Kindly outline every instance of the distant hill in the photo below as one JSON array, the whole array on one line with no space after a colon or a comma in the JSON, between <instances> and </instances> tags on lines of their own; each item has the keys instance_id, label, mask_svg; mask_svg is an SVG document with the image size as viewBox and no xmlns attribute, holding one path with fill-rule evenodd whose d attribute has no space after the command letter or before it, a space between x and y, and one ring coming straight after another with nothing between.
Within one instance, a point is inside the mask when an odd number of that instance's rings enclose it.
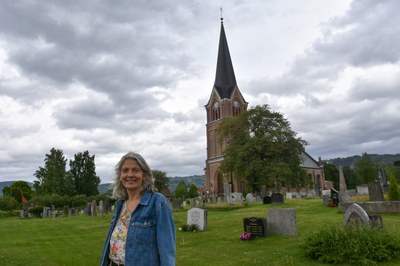
<instances>
[{"instance_id":1,"label":"distant hill","mask_svg":"<svg viewBox=\"0 0 400 266\"><path fill-rule=\"evenodd\" d=\"M353 168L355 164L361 157L361 155L356 155L347 157L340 158L336 158L327 160L323 160L326 162L334 165L338 168L340 166L348 166L352 168ZM400 160L400 154L394 154L396 155L388 154L381 155L377 154L368 154L368 155L374 163L393 164L395 160L396 161Z\"/></svg>"},{"instance_id":2,"label":"distant hill","mask_svg":"<svg viewBox=\"0 0 400 266\"><path fill-rule=\"evenodd\" d=\"M187 186L189 186L193 183L199 188L201 188L205 186L205 175L192 175L194 176L176 177L169 177L169 188L172 193L174 192L178 184L182 181L184 181Z\"/></svg>"}]
</instances>

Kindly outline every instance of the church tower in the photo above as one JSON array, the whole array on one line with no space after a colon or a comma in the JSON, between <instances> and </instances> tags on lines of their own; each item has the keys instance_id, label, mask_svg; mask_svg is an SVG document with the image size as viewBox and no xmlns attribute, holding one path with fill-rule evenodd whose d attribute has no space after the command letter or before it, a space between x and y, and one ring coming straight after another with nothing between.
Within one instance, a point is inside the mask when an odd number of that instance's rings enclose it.
<instances>
[{"instance_id":1,"label":"church tower","mask_svg":"<svg viewBox=\"0 0 400 266\"><path fill-rule=\"evenodd\" d=\"M218 139L216 134L216 130L222 120L226 117L238 116L243 112L247 110L248 103L244 99L237 85L224 28L223 21L221 17L221 25L217 63L215 80L209 100L205 106L207 118L206 130L207 138L207 156L205 172L205 183L206 189L210 194L215 195L231 192L242 192L242 185L237 183L233 175L234 174L224 175L218 170L223 159L223 153L224 147L218 143ZM231 191L226 191L228 189Z\"/></svg>"}]
</instances>

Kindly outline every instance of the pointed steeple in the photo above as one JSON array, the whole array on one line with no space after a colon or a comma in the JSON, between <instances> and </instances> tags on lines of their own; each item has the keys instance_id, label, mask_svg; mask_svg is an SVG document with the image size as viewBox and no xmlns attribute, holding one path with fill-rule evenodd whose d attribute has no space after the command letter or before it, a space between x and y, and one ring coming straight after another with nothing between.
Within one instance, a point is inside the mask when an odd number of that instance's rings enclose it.
<instances>
[{"instance_id":1,"label":"pointed steeple","mask_svg":"<svg viewBox=\"0 0 400 266\"><path fill-rule=\"evenodd\" d=\"M214 85L219 95L222 99L226 98L230 98L231 95L236 85L236 80L231 59L228 46L227 40L225 34L223 23L223 19L221 16L221 27L219 45L218 56L217 61L216 76Z\"/></svg>"}]
</instances>

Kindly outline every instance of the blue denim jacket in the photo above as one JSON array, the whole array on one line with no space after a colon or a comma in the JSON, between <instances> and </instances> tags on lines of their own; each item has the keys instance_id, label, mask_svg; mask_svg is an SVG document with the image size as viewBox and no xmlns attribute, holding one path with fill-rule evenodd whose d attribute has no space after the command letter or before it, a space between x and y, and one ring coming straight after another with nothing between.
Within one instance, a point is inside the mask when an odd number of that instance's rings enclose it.
<instances>
[{"instance_id":1,"label":"blue denim jacket","mask_svg":"<svg viewBox=\"0 0 400 266\"><path fill-rule=\"evenodd\" d=\"M140 202L132 214L126 238L125 265L149 265L153 266L158 265L175 265L176 247L175 225L173 219L171 209L164 195L156 192L152 193L145 191L141 198ZM110 261L109 256L109 244L111 235L118 219L123 205L123 200L116 201L116 207L106 239L103 251L100 265L103 266L109 265Z\"/></svg>"}]
</instances>

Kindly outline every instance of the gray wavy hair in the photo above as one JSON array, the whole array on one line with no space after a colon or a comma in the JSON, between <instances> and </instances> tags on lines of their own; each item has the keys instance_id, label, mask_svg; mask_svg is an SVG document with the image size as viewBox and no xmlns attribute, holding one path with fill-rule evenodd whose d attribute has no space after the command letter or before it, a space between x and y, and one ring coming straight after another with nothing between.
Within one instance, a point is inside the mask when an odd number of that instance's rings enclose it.
<instances>
[{"instance_id":1,"label":"gray wavy hair","mask_svg":"<svg viewBox=\"0 0 400 266\"><path fill-rule=\"evenodd\" d=\"M115 177L114 182L112 187L113 189L113 197L121 199L127 199L128 197L127 191L120 180L121 169L124 162L128 159L132 159L136 161L143 172L144 177L142 187L142 194L144 191L153 192L158 191L154 185L154 178L151 170L144 158L140 154L132 152L128 152L128 153L124 155L116 165L115 168Z\"/></svg>"}]
</instances>

